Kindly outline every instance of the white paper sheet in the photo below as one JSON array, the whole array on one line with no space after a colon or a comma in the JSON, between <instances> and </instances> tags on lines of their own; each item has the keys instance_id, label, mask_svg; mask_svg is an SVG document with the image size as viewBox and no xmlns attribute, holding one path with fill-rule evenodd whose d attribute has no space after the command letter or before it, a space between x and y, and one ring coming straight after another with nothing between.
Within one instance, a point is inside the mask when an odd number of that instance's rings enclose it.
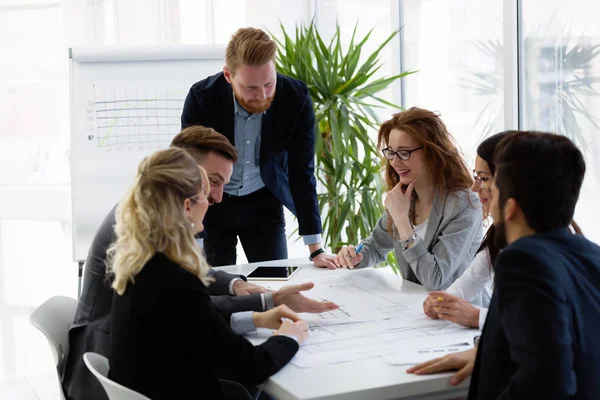
<instances>
[{"instance_id":1,"label":"white paper sheet","mask_svg":"<svg viewBox=\"0 0 600 400\"><path fill-rule=\"evenodd\" d=\"M454 345L450 345L425 348L415 351L407 351L389 355L384 355L384 360L391 365L408 365L417 364L450 354L468 350L474 347L472 343L466 342L461 343L457 343Z\"/></svg>"},{"instance_id":2,"label":"white paper sheet","mask_svg":"<svg viewBox=\"0 0 600 400\"><path fill-rule=\"evenodd\" d=\"M408 364L421 362L438 356L443 353L438 349L448 352L443 346L464 343L471 343L479 331L465 328L447 321L430 319L422 312L422 302L425 295L406 294L395 290L376 280L371 279L370 271L357 271L356 273L342 277L314 279L315 287L304 294L314 299L335 301L341 310L320 314L301 313L302 318L309 322L310 328L309 335L292 361L294 365L304 368L370 358L385 356L387 361L394 364ZM255 344L265 340L273 333L267 330L260 330L247 336ZM429 350L434 348L438 351Z\"/></svg>"}]
</instances>

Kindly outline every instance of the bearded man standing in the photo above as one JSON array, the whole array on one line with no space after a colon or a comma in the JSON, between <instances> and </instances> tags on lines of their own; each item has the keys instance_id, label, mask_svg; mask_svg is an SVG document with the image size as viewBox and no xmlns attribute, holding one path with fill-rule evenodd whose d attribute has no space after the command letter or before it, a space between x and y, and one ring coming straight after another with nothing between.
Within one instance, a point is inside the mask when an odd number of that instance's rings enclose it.
<instances>
[{"instance_id":1,"label":"bearded man standing","mask_svg":"<svg viewBox=\"0 0 600 400\"><path fill-rule=\"evenodd\" d=\"M227 46L223 71L194 84L187 95L181 119L183 128L193 125L201 125L210 127L225 135L238 151L239 159L234 165L231 181L225 187L222 202L210 207L205 219L204 247L209 265L216 266L235 264L238 236L249 262L255 262L288 258L283 205L298 218L299 232L309 249L310 259L318 266L324 266L334 269L334 257L325 253L321 245L322 228L316 191L316 180L314 175L315 117L308 89L304 83L276 72L276 44L262 29L242 28L234 34Z\"/></svg>"}]
</instances>

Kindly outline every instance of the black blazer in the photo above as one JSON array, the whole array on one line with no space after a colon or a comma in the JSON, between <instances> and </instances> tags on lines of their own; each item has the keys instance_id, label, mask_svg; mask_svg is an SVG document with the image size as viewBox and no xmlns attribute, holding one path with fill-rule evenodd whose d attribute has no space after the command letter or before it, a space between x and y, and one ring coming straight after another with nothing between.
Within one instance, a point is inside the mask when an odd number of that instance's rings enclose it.
<instances>
[{"instance_id":1,"label":"black blazer","mask_svg":"<svg viewBox=\"0 0 600 400\"><path fill-rule=\"evenodd\" d=\"M468 399L600 399L600 347L598 343L600 332L600 248L580 235L571 234L566 228L519 239L500 253L495 264L495 287L479 347Z\"/></svg>"},{"instance_id":2,"label":"black blazer","mask_svg":"<svg viewBox=\"0 0 600 400\"><path fill-rule=\"evenodd\" d=\"M82 357L85 352L94 352L108 357L109 347L110 319L113 291L106 276L106 252L109 246L117 239L114 230L116 205L104 219L92 242L85 265L85 272L82 291L77 308L74 322L69 328L69 348L64 369L62 375L62 384L68 399L77 400L107 400L105 393L97 379L91 374L85 365ZM247 279L242 276L232 275L222 271L213 271L212 276L216 281L209 286L209 293L214 295L211 299L223 313L228 314L239 311L263 311L260 293L246 296L229 296L229 282L236 277Z\"/></svg>"},{"instance_id":3,"label":"black blazer","mask_svg":"<svg viewBox=\"0 0 600 400\"><path fill-rule=\"evenodd\" d=\"M135 278L135 284L129 284L124 295L113 295L109 378L155 400L166 399L222 399L217 379L226 379L249 385L259 384L278 371L293 358L299 347L297 341L285 336L272 336L264 344L255 347L243 337L233 332L226 321L211 302L206 288L198 278L173 262L162 253L157 253Z\"/></svg>"},{"instance_id":4,"label":"black blazer","mask_svg":"<svg viewBox=\"0 0 600 400\"><path fill-rule=\"evenodd\" d=\"M305 83L277 73L276 93L271 106L263 116L261 135L260 162L261 179L274 196L298 218L300 235L323 233L322 229L316 190L316 182L314 174L315 140L315 119L312 101ZM194 84L187 95L181 119L182 128L194 125L201 125L212 128L224 135L235 145L234 130L234 105L232 88L221 72Z\"/></svg>"}]
</instances>

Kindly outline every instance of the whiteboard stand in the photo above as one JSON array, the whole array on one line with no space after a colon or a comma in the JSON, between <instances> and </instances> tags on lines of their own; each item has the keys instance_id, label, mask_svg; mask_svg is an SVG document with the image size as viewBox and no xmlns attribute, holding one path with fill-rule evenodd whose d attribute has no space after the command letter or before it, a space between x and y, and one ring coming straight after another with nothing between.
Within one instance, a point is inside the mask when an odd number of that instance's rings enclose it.
<instances>
[{"instance_id":1,"label":"whiteboard stand","mask_svg":"<svg viewBox=\"0 0 600 400\"><path fill-rule=\"evenodd\" d=\"M224 65L225 45L161 45L157 46L120 46L80 47L69 49L71 128L71 193L73 248L73 260L79 263L79 292L82 288L83 265L95 233L105 217L126 192L133 181L138 165L142 159L157 150L168 148L172 139L181 129L181 114L185 99L192 85L197 82L222 71Z\"/></svg>"}]
</instances>

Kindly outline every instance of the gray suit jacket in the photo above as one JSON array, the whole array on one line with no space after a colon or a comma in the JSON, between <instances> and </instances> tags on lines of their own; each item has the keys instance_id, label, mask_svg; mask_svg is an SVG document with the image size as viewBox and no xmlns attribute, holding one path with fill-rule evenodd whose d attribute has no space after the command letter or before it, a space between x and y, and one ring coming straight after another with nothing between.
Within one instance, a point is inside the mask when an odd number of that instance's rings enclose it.
<instances>
[{"instance_id":1,"label":"gray suit jacket","mask_svg":"<svg viewBox=\"0 0 600 400\"><path fill-rule=\"evenodd\" d=\"M472 192L459 191L451 193L436 193L428 220L425 238L417 238L416 242L407 250L401 251L399 243L387 230L388 220L387 212L379 219L374 230L369 237L363 240L364 247L361 253L364 257L357 268L367 267L385 261L388 253L394 249L400 271L404 279L423 285L426 290L443 290L449 287L470 265L482 240L482 218L481 205L477 195Z\"/></svg>"},{"instance_id":2,"label":"gray suit jacket","mask_svg":"<svg viewBox=\"0 0 600 400\"><path fill-rule=\"evenodd\" d=\"M95 352L108 357L113 291L106 277L106 252L108 248L116 239L114 231L116 205L103 221L92 242L85 265L84 282L74 321L69 328L69 348L62 374L62 385L70 400L106 400L107 398L97 379L89 372L83 361L83 353L88 352ZM212 270L210 275L216 280L208 288L212 301L223 314L229 314L240 311L263 311L262 300L259 294L238 297L229 295L229 283L235 278L247 279L245 277Z\"/></svg>"}]
</instances>

